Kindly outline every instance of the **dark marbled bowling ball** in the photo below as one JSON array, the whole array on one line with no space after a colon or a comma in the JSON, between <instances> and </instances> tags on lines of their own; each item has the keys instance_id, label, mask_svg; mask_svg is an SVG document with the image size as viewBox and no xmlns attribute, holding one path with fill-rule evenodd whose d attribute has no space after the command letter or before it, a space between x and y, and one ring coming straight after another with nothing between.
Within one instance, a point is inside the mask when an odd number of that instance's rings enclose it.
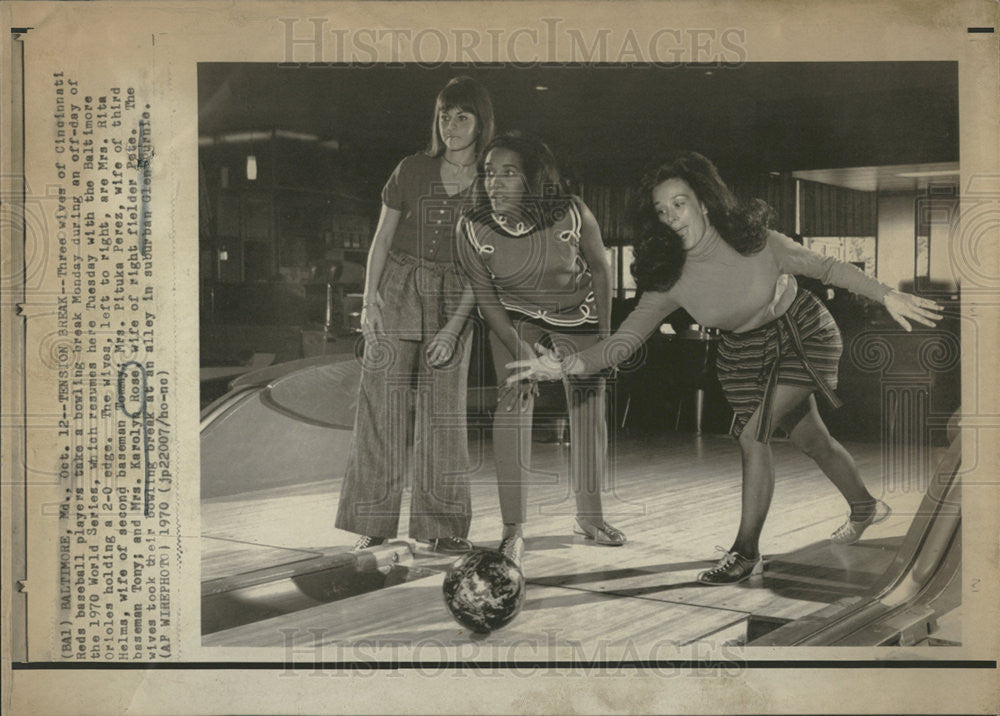
<instances>
[{"instance_id":1,"label":"dark marbled bowling ball","mask_svg":"<svg viewBox=\"0 0 1000 716\"><path fill-rule=\"evenodd\" d=\"M445 602L453 617L462 625L476 633L488 633L509 624L521 610L525 595L525 581L521 571L514 562L496 550L478 549L466 553L452 564L444 580L443 589Z\"/></svg>"}]
</instances>

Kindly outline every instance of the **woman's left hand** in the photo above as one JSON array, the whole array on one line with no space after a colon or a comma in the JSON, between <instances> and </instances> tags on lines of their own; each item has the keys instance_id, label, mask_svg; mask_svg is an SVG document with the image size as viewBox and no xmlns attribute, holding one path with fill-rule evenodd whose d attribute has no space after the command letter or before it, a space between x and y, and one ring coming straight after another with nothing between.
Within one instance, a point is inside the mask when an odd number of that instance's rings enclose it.
<instances>
[{"instance_id":1,"label":"woman's left hand","mask_svg":"<svg viewBox=\"0 0 1000 716\"><path fill-rule=\"evenodd\" d=\"M884 305L894 320L902 326L908 332L912 330L910 320L928 326L934 326L942 316L940 305L933 301L915 295L893 290L885 296Z\"/></svg>"},{"instance_id":2,"label":"woman's left hand","mask_svg":"<svg viewBox=\"0 0 1000 716\"><path fill-rule=\"evenodd\" d=\"M565 376L564 368L559 355L555 350L549 349L539 344L535 344L536 357L530 359L513 361L506 364L506 368L512 372L505 381L508 386L515 384L523 380L538 381L551 381L560 380Z\"/></svg>"},{"instance_id":3,"label":"woman's left hand","mask_svg":"<svg viewBox=\"0 0 1000 716\"><path fill-rule=\"evenodd\" d=\"M450 331L441 330L434 335L428 343L425 350L428 365L432 367L438 367L443 365L449 361L454 353L457 343L457 335Z\"/></svg>"}]
</instances>

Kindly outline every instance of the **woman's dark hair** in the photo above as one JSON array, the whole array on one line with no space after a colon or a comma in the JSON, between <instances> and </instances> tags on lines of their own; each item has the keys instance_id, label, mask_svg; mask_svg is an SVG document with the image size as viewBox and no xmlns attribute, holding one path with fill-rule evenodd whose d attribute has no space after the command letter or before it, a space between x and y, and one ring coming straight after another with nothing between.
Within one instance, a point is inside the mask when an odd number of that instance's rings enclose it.
<instances>
[{"instance_id":1,"label":"woman's dark hair","mask_svg":"<svg viewBox=\"0 0 1000 716\"><path fill-rule=\"evenodd\" d=\"M633 258L630 269L639 291L668 291L679 279L686 257L686 252L681 237L668 226L661 223L654 234L636 234L643 237L637 240L634 247Z\"/></svg>"},{"instance_id":2,"label":"woman's dark hair","mask_svg":"<svg viewBox=\"0 0 1000 716\"><path fill-rule=\"evenodd\" d=\"M456 108L475 115L477 120L476 157L484 155L483 147L494 137L495 125L493 107L489 93L482 84L468 76L459 76L450 80L437 96L431 130L431 139L427 151L428 155L434 157L442 155L446 149L439 132L438 117L445 110Z\"/></svg>"},{"instance_id":3,"label":"woman's dark hair","mask_svg":"<svg viewBox=\"0 0 1000 716\"><path fill-rule=\"evenodd\" d=\"M635 259L631 268L639 290L668 290L679 279L686 255L681 238L657 217L652 198L653 189L669 179L681 179L691 187L696 197L706 207L708 221L735 250L744 255L753 255L763 248L774 213L770 206L757 198L742 204L723 181L713 163L703 155L690 151L683 151L642 178L637 196L637 206L635 211L636 233Z\"/></svg>"},{"instance_id":4,"label":"woman's dark hair","mask_svg":"<svg viewBox=\"0 0 1000 716\"><path fill-rule=\"evenodd\" d=\"M520 157L527 183L523 211L531 221L542 227L548 227L566 215L568 206L573 200L560 173L556 159L550 148L538 137L519 131L509 131L494 138L483 149L479 162L479 169L473 193L473 198L469 213L479 220L489 216L491 206L484 185L484 164L486 156L494 149L504 149L514 152Z\"/></svg>"}]
</instances>

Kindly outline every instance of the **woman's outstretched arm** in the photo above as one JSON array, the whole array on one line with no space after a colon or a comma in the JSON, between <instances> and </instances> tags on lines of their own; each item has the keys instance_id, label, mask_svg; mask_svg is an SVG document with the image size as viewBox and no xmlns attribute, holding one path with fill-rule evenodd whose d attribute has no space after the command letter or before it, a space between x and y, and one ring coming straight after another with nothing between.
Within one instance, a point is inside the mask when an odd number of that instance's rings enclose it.
<instances>
[{"instance_id":1,"label":"woman's outstretched arm","mask_svg":"<svg viewBox=\"0 0 1000 716\"><path fill-rule=\"evenodd\" d=\"M913 330L910 321L933 327L941 317L941 307L934 301L893 289L864 273L854 266L830 256L823 256L800 245L778 232L770 232L768 239L781 269L788 273L805 275L869 298L884 305L892 317L907 331Z\"/></svg>"},{"instance_id":2,"label":"woman's outstretched arm","mask_svg":"<svg viewBox=\"0 0 1000 716\"><path fill-rule=\"evenodd\" d=\"M660 325L667 316L680 306L667 292L648 291L644 293L638 304L612 336L579 353L560 355L541 346L533 347L538 357L510 362L507 367L515 372L508 378L508 383L526 379L542 381L557 380L567 375L588 375L616 365L630 357Z\"/></svg>"}]
</instances>

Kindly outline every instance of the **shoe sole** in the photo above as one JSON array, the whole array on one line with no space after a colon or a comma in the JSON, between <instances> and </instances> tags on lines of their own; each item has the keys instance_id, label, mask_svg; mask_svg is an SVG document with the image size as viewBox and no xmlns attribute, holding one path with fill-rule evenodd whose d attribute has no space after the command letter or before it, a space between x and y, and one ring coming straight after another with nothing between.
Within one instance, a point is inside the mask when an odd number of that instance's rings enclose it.
<instances>
[{"instance_id":1,"label":"shoe sole","mask_svg":"<svg viewBox=\"0 0 1000 716\"><path fill-rule=\"evenodd\" d=\"M869 524L865 525L857 535L852 539L848 541L837 540L832 534L828 540L836 545L845 546L849 546L855 544L860 541L865 531L872 526L883 522L892 515L892 508L887 504L879 500L876 507L876 511L874 519ZM880 517L878 513L878 505L884 505L885 511Z\"/></svg>"},{"instance_id":2,"label":"shoe sole","mask_svg":"<svg viewBox=\"0 0 1000 716\"><path fill-rule=\"evenodd\" d=\"M618 547L623 546L627 541L627 537L621 542L616 542L600 540L591 535L578 526L573 529L574 534L582 536L587 540L594 541L597 545Z\"/></svg>"},{"instance_id":3,"label":"shoe sole","mask_svg":"<svg viewBox=\"0 0 1000 716\"><path fill-rule=\"evenodd\" d=\"M351 550L353 552L361 552L385 546L388 544L388 540L387 540L377 544L371 544L364 547L353 546Z\"/></svg>"},{"instance_id":4,"label":"shoe sole","mask_svg":"<svg viewBox=\"0 0 1000 716\"><path fill-rule=\"evenodd\" d=\"M875 519L870 523L873 525L883 522L889 518L892 514L892 508L887 504L879 500L879 504L884 505L885 511L883 515L881 516L878 515L878 508L876 507Z\"/></svg>"},{"instance_id":5,"label":"shoe sole","mask_svg":"<svg viewBox=\"0 0 1000 716\"><path fill-rule=\"evenodd\" d=\"M520 569L522 569L522 561L525 548L522 537L521 546L516 555L509 554L501 550L499 544L496 550L497 551L509 559ZM503 540L501 540L502 545Z\"/></svg>"},{"instance_id":6,"label":"shoe sole","mask_svg":"<svg viewBox=\"0 0 1000 716\"><path fill-rule=\"evenodd\" d=\"M750 573L737 580L726 582L714 582L702 581L700 573L697 579L698 583L707 586L728 586L744 582L755 576L761 576L763 573L763 560L760 560L755 564Z\"/></svg>"},{"instance_id":7,"label":"shoe sole","mask_svg":"<svg viewBox=\"0 0 1000 716\"><path fill-rule=\"evenodd\" d=\"M838 539L832 536L828 539L832 544L840 546L850 546L859 542L864 532L867 528L867 526L852 539Z\"/></svg>"},{"instance_id":8,"label":"shoe sole","mask_svg":"<svg viewBox=\"0 0 1000 716\"><path fill-rule=\"evenodd\" d=\"M419 540L415 540L418 550L422 552L447 555L458 555L465 554L476 549L475 545L470 542L468 547L458 550L445 549L437 548L433 542Z\"/></svg>"}]
</instances>

